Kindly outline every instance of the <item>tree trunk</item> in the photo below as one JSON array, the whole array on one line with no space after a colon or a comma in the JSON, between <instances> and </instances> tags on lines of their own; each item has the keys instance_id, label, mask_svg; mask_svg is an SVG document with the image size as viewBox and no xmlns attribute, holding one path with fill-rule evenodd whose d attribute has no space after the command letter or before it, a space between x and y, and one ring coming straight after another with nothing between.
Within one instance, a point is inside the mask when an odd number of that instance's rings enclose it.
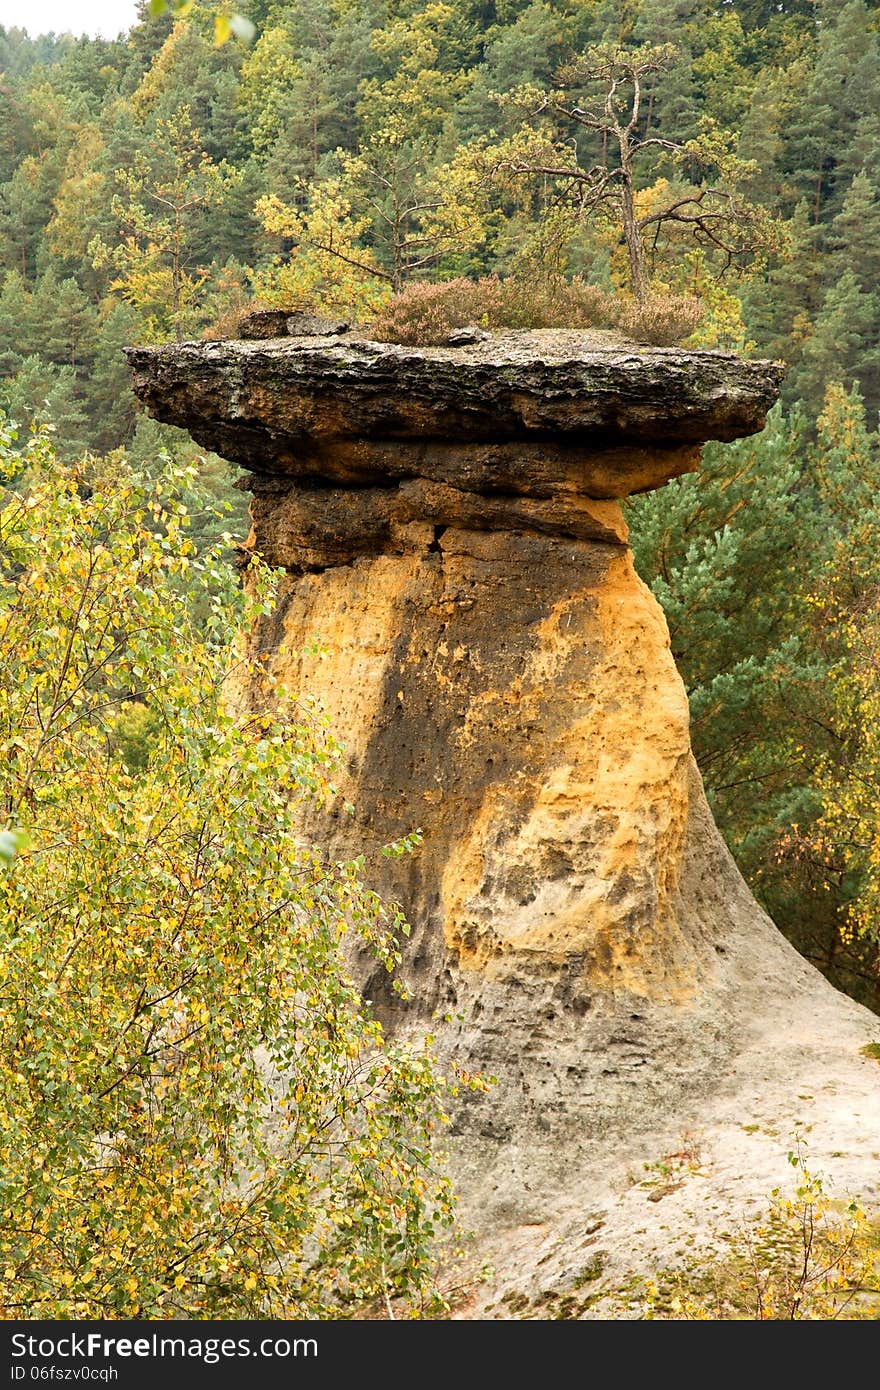
<instances>
[{"instance_id":1,"label":"tree trunk","mask_svg":"<svg viewBox=\"0 0 880 1390\"><path fill-rule=\"evenodd\" d=\"M615 120L614 131L618 144L621 181L620 186L619 211L628 256L631 290L637 302L642 303L647 298L649 281L644 249L635 209L632 166L632 153L627 129ZM633 100L638 102L638 87L636 87Z\"/></svg>"},{"instance_id":2,"label":"tree trunk","mask_svg":"<svg viewBox=\"0 0 880 1390\"><path fill-rule=\"evenodd\" d=\"M638 302L643 303L647 296L649 280L644 249L639 228L637 224L631 180L625 171L620 198L620 213L629 264L630 282L633 295Z\"/></svg>"},{"instance_id":3,"label":"tree trunk","mask_svg":"<svg viewBox=\"0 0 880 1390\"><path fill-rule=\"evenodd\" d=\"M181 234L180 213L179 209L175 207L175 221L172 260L172 309L177 341L179 342L183 340L181 306Z\"/></svg>"},{"instance_id":4,"label":"tree trunk","mask_svg":"<svg viewBox=\"0 0 880 1390\"><path fill-rule=\"evenodd\" d=\"M392 274L392 289L395 294L399 294L403 290L406 278L405 255L406 230L405 215L401 211L400 200L395 196L394 202L393 239L392 255L393 259Z\"/></svg>"}]
</instances>

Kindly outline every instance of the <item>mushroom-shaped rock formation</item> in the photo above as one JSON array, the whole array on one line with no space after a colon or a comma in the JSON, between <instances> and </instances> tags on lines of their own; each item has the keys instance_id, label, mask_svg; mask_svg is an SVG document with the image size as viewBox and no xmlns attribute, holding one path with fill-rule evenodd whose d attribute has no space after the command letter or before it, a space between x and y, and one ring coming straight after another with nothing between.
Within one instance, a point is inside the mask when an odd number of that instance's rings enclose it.
<instances>
[{"instance_id":1,"label":"mushroom-shaped rock formation","mask_svg":"<svg viewBox=\"0 0 880 1390\"><path fill-rule=\"evenodd\" d=\"M608 334L509 331L467 346L423 349L375 343L337 329L325 335L129 349L137 394L150 412L250 471L253 529L248 545L287 573L278 609L252 637L288 685L322 704L347 755L338 788L355 813L315 812L308 831L341 854L366 853L370 883L403 905L413 929L403 966L412 999L404 1005L362 961L365 992L389 1027L412 1028L432 1017L440 1045L468 1069L494 1074L498 1083L456 1112L451 1164L480 1256L494 1262L495 1280L475 1291L462 1316L504 1315L503 1288L529 1298L570 1290L595 1245L611 1279L667 1260L638 1173L698 1134L701 1153L664 1196L664 1227L680 1236L720 1222L782 1182L794 1124L809 1124L815 1163L870 1198L867 1156L880 1147L880 1071L859 1049L880 1032L876 1018L833 990L785 941L750 895L713 823L689 745L687 698L672 658L663 614L633 568L619 500L698 467L701 442L758 432L778 390L781 368L724 354L641 347ZM380 847L418 828L425 839L413 856L383 858Z\"/></svg>"}]
</instances>

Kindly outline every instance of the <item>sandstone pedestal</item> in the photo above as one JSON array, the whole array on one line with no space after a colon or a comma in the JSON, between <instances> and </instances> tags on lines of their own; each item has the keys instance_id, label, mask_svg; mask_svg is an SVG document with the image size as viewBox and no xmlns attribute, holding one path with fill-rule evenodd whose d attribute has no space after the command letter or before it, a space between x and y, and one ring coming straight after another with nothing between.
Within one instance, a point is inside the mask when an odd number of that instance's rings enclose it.
<instances>
[{"instance_id":1,"label":"sandstone pedestal","mask_svg":"<svg viewBox=\"0 0 880 1390\"><path fill-rule=\"evenodd\" d=\"M689 746L687 704L660 608L634 572L618 500L698 467L700 443L759 431L778 390L779 367L718 354L640 348L609 336L568 333L503 334L472 347L419 350L372 343L355 335L179 345L130 351L137 392L150 410L251 471L253 531L248 546L287 571L278 610L252 638L288 686L321 705L345 751L339 804L304 827L335 854L365 853L370 884L401 903L414 929L402 969L412 997L405 1006L362 961L364 990L388 1028L434 1028L443 1052L499 1079L488 1095L467 1099L455 1116L451 1164L478 1250L496 1269L460 1315L505 1315L502 1290L562 1295L593 1248L602 1250L607 1279L662 1265L691 1231L729 1221L783 1180L794 1124L809 1125L812 1163L869 1199L877 1187L867 1156L880 1149L880 1069L858 1049L880 1033L877 1020L833 990L791 949L749 894L712 822ZM660 1224L637 1175L679 1145L693 1135L702 1160L667 1196ZM380 846L420 828L424 843L411 857L384 859Z\"/></svg>"}]
</instances>

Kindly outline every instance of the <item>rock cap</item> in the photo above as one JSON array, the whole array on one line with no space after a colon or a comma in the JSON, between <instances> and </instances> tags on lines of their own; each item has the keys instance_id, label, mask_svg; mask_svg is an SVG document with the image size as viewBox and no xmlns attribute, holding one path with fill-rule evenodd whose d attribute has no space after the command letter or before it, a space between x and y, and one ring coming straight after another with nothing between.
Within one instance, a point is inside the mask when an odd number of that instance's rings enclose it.
<instances>
[{"instance_id":1,"label":"rock cap","mask_svg":"<svg viewBox=\"0 0 880 1390\"><path fill-rule=\"evenodd\" d=\"M784 368L778 363L745 360L733 354L639 345L611 332L572 330L507 330L458 346L416 347L372 341L361 332L255 340L198 341L127 349L137 396L155 418L187 429L200 444L255 472L351 486L384 485L390 480L419 477L476 492L551 497L562 492L609 499L657 486L696 466L698 446L709 439L728 440L760 431L777 396Z\"/></svg>"}]
</instances>

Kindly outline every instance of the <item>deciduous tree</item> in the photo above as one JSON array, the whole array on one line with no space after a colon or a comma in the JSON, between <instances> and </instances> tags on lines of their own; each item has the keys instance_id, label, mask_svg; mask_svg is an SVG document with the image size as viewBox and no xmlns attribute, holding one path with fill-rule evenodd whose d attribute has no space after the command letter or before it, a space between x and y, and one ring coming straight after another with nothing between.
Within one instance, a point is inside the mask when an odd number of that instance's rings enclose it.
<instances>
[{"instance_id":1,"label":"deciduous tree","mask_svg":"<svg viewBox=\"0 0 880 1390\"><path fill-rule=\"evenodd\" d=\"M0 523L0 793L5 829L0 845L0 1227L1 1313L7 1317L333 1317L381 1298L418 1314L431 1294L433 1232L451 1216L448 1184L432 1165L431 1144L442 1123L441 1086L427 1046L388 1045L344 972L340 942L354 931L393 969L402 919L362 886L356 863L332 863L296 835L296 804L321 794L331 770L332 746L317 712L274 696L274 715L239 717L223 704L223 677L241 657L230 642L236 623L271 605L272 577L255 571L247 604L216 554L192 556L178 474L121 485L58 467L43 447L28 454L29 479L8 479ZM204 603L196 626L181 583ZM4 467L16 468L7 432Z\"/></svg>"},{"instance_id":2,"label":"deciduous tree","mask_svg":"<svg viewBox=\"0 0 880 1390\"><path fill-rule=\"evenodd\" d=\"M111 265L120 273L111 286L143 313L150 336L156 339L171 333L179 339L198 322L199 293L209 276L208 266L193 264L193 226L205 209L220 201L235 176L230 169L215 164L201 147L199 131L193 127L189 108L184 106L168 120L158 120L153 137L137 156L133 168L116 170L117 193L110 204L120 227L121 240L112 246L97 236L89 246L95 266Z\"/></svg>"}]
</instances>

